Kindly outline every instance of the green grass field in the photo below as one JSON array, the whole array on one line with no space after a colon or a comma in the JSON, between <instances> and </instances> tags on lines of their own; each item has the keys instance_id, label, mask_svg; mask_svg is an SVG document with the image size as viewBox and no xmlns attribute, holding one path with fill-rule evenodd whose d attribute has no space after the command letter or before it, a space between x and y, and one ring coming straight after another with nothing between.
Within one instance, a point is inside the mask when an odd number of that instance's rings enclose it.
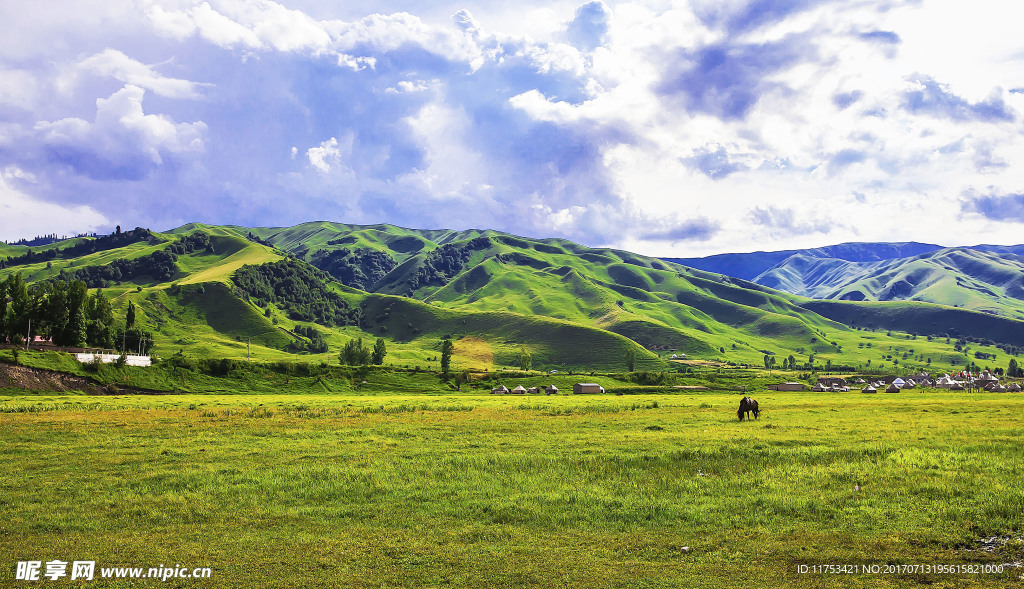
<instances>
[{"instance_id":1,"label":"green grass field","mask_svg":"<svg viewBox=\"0 0 1024 589\"><path fill-rule=\"evenodd\" d=\"M312 389L306 394L121 396L107 397L0 392L0 585L13 585L14 563L20 560L97 560L97 566L210 566L212 579L165 582L171 587L458 586L485 587L904 587L1019 587L1024 570L1008 567L1003 574L797 574L800 564L995 564L1024 560L1024 460L1020 448L1024 395L934 392L867 395L757 392L764 411L758 421L739 423L734 415L740 394L719 392L613 396L494 396L477 393L326 393ZM156 582L95 581L89 587L150 586ZM979 550L982 537L1010 537L993 552Z\"/></svg>"}]
</instances>

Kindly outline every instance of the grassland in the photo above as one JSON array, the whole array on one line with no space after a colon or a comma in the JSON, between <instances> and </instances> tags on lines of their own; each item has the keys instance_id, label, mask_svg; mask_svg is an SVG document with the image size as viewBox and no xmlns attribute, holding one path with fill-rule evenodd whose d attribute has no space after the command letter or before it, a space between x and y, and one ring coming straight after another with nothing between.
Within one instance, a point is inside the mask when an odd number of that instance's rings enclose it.
<instances>
[{"instance_id":1,"label":"grassland","mask_svg":"<svg viewBox=\"0 0 1024 589\"><path fill-rule=\"evenodd\" d=\"M1024 460L1020 452L1024 396L1002 394L901 393L896 395L757 393L764 412L758 422L736 422L737 393L718 392L608 396L499 397L474 393L309 393L304 394L127 396L103 397L0 392L0 561L96 559L99 565L212 566L212 580L167 582L168 586L239 587L387 586L760 587L1019 586L1021 568L998 575L901 574L828 576L796 573L800 564L909 564L1008 563L1024 559L1020 531L1024 525ZM981 551L981 537L1011 537L994 552ZM0 584L12 584L13 566L4 566ZM122 581L93 581L89 586L129 586Z\"/></svg>"}]
</instances>

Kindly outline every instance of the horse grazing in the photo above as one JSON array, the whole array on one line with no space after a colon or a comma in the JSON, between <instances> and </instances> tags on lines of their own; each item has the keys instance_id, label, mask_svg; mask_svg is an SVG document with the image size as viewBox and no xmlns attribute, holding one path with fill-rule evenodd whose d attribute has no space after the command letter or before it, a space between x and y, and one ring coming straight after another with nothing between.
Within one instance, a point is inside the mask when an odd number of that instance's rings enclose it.
<instances>
[{"instance_id":1,"label":"horse grazing","mask_svg":"<svg viewBox=\"0 0 1024 589\"><path fill-rule=\"evenodd\" d=\"M760 412L757 401L749 397L744 397L741 401L737 414L740 421L743 421L745 415L749 418L750 411L754 414L755 419L758 418Z\"/></svg>"}]
</instances>

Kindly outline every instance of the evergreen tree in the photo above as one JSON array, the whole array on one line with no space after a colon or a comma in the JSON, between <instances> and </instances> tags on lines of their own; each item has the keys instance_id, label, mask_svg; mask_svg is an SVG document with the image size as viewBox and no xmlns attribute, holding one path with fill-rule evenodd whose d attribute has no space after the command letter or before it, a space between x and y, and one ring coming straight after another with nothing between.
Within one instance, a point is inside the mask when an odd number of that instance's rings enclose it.
<instances>
[{"instance_id":1,"label":"evergreen tree","mask_svg":"<svg viewBox=\"0 0 1024 589\"><path fill-rule=\"evenodd\" d=\"M132 301L129 301L127 312L126 321L126 329L130 330L134 327L136 319L136 314L135 307Z\"/></svg>"},{"instance_id":2,"label":"evergreen tree","mask_svg":"<svg viewBox=\"0 0 1024 589\"><path fill-rule=\"evenodd\" d=\"M387 354L386 346L383 338L378 338L375 343L372 355L372 363L375 365L382 365L384 359Z\"/></svg>"},{"instance_id":3,"label":"evergreen tree","mask_svg":"<svg viewBox=\"0 0 1024 589\"><path fill-rule=\"evenodd\" d=\"M1014 377L1021 376L1022 371L1015 359L1011 358L1009 361L1008 368L1006 372L1007 376Z\"/></svg>"},{"instance_id":4,"label":"evergreen tree","mask_svg":"<svg viewBox=\"0 0 1024 589\"><path fill-rule=\"evenodd\" d=\"M632 348L628 348L625 353L625 361L628 372L633 372L635 367L635 358L636 360L635 352Z\"/></svg>"},{"instance_id":5,"label":"evergreen tree","mask_svg":"<svg viewBox=\"0 0 1024 589\"><path fill-rule=\"evenodd\" d=\"M444 339L441 344L441 369L442 375L447 376L450 368L451 359L454 353L455 347L453 343L450 339Z\"/></svg>"},{"instance_id":6,"label":"evergreen tree","mask_svg":"<svg viewBox=\"0 0 1024 589\"><path fill-rule=\"evenodd\" d=\"M7 286L6 282L0 282L0 342L6 341L7 327Z\"/></svg>"},{"instance_id":7,"label":"evergreen tree","mask_svg":"<svg viewBox=\"0 0 1024 589\"><path fill-rule=\"evenodd\" d=\"M9 339L12 343L20 343L28 328L29 310L29 298L26 285L20 272L8 276L6 283L7 296L11 298L8 308L7 332Z\"/></svg>"},{"instance_id":8,"label":"evergreen tree","mask_svg":"<svg viewBox=\"0 0 1024 589\"><path fill-rule=\"evenodd\" d=\"M80 308L71 315L67 331L66 341L66 345L76 347L85 345L87 342L87 328L84 314Z\"/></svg>"}]
</instances>

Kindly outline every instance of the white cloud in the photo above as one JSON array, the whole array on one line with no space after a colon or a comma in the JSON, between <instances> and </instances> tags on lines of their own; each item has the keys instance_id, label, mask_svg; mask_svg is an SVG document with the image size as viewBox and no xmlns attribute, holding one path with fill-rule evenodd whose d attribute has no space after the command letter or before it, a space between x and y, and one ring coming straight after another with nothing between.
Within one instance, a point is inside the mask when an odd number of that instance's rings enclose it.
<instances>
[{"instance_id":1,"label":"white cloud","mask_svg":"<svg viewBox=\"0 0 1024 589\"><path fill-rule=\"evenodd\" d=\"M664 254L822 245L822 241L915 239L934 242L935 227L957 227L965 242L982 233L1012 240L1004 228L975 217L960 219L960 194L994 184L1010 195L1024 191L1024 82L1019 73L1024 47L1002 2L939 0L893 5L867 0L845 3L627 0L608 4L579 0L505 5L441 2L422 7L410 1L330 3L255 0L151 0L131 6L61 4L75 19L27 6L23 15L0 6L0 102L0 169L13 164L38 178L40 199L75 189L100 204L126 178L183 195L166 206L192 211L227 194L223 214L246 214L279 222L278 192L287 191L293 220L348 214L363 220L477 226L572 237ZM70 187L58 173L70 166L90 183ZM432 204L446 199L460 204L442 216ZM96 96L110 95L112 77L126 86L93 105Z\"/></svg>"},{"instance_id":2,"label":"white cloud","mask_svg":"<svg viewBox=\"0 0 1024 589\"><path fill-rule=\"evenodd\" d=\"M197 89L198 84L187 80L165 77L156 72L151 66L142 63L129 57L119 50L109 48L79 62L79 67L97 74L112 77L122 82L150 90L159 95L171 98L195 98L199 96Z\"/></svg>"},{"instance_id":3,"label":"white cloud","mask_svg":"<svg viewBox=\"0 0 1024 589\"><path fill-rule=\"evenodd\" d=\"M10 241L53 233L61 235L73 235L96 230L111 224L107 218L89 205L71 206L67 207L43 201L28 195L13 187L10 182L14 180L28 180L30 175L15 167L8 167L0 177L0 239Z\"/></svg>"},{"instance_id":4,"label":"white cloud","mask_svg":"<svg viewBox=\"0 0 1024 589\"><path fill-rule=\"evenodd\" d=\"M340 148L338 138L332 137L320 143L319 147L312 147L307 150L306 154L310 164L320 172L325 174L331 172L332 168L337 166L342 163L343 157L351 156L353 140L353 136L350 134L342 138L343 142Z\"/></svg>"},{"instance_id":5,"label":"white cloud","mask_svg":"<svg viewBox=\"0 0 1024 589\"><path fill-rule=\"evenodd\" d=\"M146 174L149 167L162 164L165 156L201 152L205 147L204 137L207 127L202 121L191 123L176 123L166 115L144 114L142 103L145 92L143 88L128 84L107 98L96 99L96 119L91 123L79 118L65 118L53 122L41 121L34 126L43 145L57 153L64 162L86 175L104 177L123 177L136 179Z\"/></svg>"}]
</instances>

